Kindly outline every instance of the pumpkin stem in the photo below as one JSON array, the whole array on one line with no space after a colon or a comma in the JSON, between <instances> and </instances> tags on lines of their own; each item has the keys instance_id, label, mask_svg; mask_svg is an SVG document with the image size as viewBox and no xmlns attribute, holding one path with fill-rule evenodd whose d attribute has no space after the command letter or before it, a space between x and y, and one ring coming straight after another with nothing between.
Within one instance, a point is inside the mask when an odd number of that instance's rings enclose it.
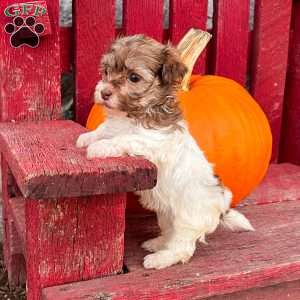
<instances>
[{"instance_id":1,"label":"pumpkin stem","mask_svg":"<svg viewBox=\"0 0 300 300\"><path fill-rule=\"evenodd\" d=\"M197 59L204 49L208 43L212 36L210 33L203 31L199 29L191 28L181 40L177 46L177 48L181 54L182 62L187 66L188 70L187 74L184 77L181 84L181 89L185 91L189 91L189 82L195 63Z\"/></svg>"}]
</instances>

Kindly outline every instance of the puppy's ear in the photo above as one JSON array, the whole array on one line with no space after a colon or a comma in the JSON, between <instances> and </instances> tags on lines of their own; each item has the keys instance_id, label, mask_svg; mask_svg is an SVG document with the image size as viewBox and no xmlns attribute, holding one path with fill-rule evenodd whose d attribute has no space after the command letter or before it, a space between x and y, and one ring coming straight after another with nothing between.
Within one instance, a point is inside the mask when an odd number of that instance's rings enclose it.
<instances>
[{"instance_id":1,"label":"puppy's ear","mask_svg":"<svg viewBox=\"0 0 300 300\"><path fill-rule=\"evenodd\" d=\"M168 45L163 49L162 54L162 59L163 63L161 71L161 75L162 83L168 85L172 85L179 84L182 80L187 71L188 71L186 66L182 63L178 50L173 47L169 45Z\"/></svg>"}]
</instances>

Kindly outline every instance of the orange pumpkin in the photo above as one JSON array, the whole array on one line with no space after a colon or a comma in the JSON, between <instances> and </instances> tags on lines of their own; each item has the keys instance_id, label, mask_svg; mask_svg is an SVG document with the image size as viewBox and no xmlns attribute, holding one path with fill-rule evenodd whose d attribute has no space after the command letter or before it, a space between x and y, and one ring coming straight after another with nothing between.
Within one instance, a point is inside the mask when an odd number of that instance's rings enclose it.
<instances>
[{"instance_id":1,"label":"orange pumpkin","mask_svg":"<svg viewBox=\"0 0 300 300\"><path fill-rule=\"evenodd\" d=\"M233 193L232 207L243 199L260 183L266 172L270 161L272 146L272 138L269 124L265 115L257 103L245 89L237 83L229 79L217 76L203 76L195 75L191 77L189 91L180 91L178 94L185 119L187 120L191 133L198 143L200 147L205 153L208 160L215 165L215 172L221 179L225 186L229 187ZM104 119L103 113L101 107L94 105L87 122L87 128L91 129L95 129ZM136 204L129 203L128 210L136 210Z\"/></svg>"},{"instance_id":2,"label":"orange pumpkin","mask_svg":"<svg viewBox=\"0 0 300 300\"><path fill-rule=\"evenodd\" d=\"M90 130L95 130L98 126L100 124L105 120L105 115L101 105L97 104L94 104L89 114L87 121L86 127Z\"/></svg>"}]
</instances>

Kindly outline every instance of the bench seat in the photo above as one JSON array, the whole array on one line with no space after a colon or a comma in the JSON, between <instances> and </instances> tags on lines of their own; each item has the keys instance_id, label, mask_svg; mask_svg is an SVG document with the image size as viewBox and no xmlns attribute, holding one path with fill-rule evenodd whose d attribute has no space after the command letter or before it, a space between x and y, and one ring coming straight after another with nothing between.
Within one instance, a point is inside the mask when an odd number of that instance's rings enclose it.
<instances>
[{"instance_id":1,"label":"bench seat","mask_svg":"<svg viewBox=\"0 0 300 300\"><path fill-rule=\"evenodd\" d=\"M238 300L255 299L289 299L289 292L296 299L300 298L300 200L300 188L299 184L300 168L289 164L271 165L268 175L258 189L238 209L248 217L256 230L255 232L232 232L220 228L213 234L208 237L208 245L199 245L195 254L188 264L174 266L161 270L145 270L142 266L143 258L147 253L139 247L141 243L148 238L154 237L158 232L155 219L152 215L128 216L126 222L125 247L125 262L128 273L120 275L47 288L43 290L43 300L124 299L201 299L205 298Z\"/></svg>"},{"instance_id":2,"label":"bench seat","mask_svg":"<svg viewBox=\"0 0 300 300\"><path fill-rule=\"evenodd\" d=\"M47 121L22 123L0 123L0 144L1 150L7 161L22 194L25 198L40 199L45 199L63 197L72 197L94 195L116 193L140 190L152 188L156 183L156 167L148 161L142 158L128 157L111 158L87 160L85 149L79 149L75 146L78 136L86 131L84 127L72 121Z\"/></svg>"}]
</instances>

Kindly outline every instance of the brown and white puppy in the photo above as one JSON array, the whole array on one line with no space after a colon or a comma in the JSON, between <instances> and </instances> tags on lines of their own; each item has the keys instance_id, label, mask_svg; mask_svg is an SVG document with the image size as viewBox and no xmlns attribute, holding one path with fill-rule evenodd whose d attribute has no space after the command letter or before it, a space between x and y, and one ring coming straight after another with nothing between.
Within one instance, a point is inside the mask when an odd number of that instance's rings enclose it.
<instances>
[{"instance_id":1,"label":"brown and white puppy","mask_svg":"<svg viewBox=\"0 0 300 300\"><path fill-rule=\"evenodd\" d=\"M116 109L125 112L129 118L137 120L147 127L163 127L176 124L181 118L181 112L177 104L174 86L181 81L186 71L186 67L181 62L176 50L169 46L165 46L151 39L137 34L136 36L123 38L116 41L112 46L109 52L103 56L101 63L103 78L99 83L96 89L96 102L100 103L111 109Z\"/></svg>"},{"instance_id":2,"label":"brown and white puppy","mask_svg":"<svg viewBox=\"0 0 300 300\"><path fill-rule=\"evenodd\" d=\"M205 242L205 235L213 232L220 223L232 229L254 230L246 218L235 210L230 209L232 195L230 191L219 182L218 178L214 175L213 168L191 135L181 113L176 96L177 87L186 72L186 67L181 61L178 51L169 45L164 45L142 34L118 39L114 42L109 50L103 57L101 63L102 80L97 84L94 100L107 108L107 120L94 131L81 135L77 142L77 147L87 147L87 158L129 155L138 155L143 156L156 164L158 169L158 179L156 187L150 190L140 192L140 201L143 206L156 212L161 233L158 237L144 242L142 247L153 253L148 255L144 258L144 267L160 269L181 262L187 262L194 253L197 240Z\"/></svg>"}]
</instances>

